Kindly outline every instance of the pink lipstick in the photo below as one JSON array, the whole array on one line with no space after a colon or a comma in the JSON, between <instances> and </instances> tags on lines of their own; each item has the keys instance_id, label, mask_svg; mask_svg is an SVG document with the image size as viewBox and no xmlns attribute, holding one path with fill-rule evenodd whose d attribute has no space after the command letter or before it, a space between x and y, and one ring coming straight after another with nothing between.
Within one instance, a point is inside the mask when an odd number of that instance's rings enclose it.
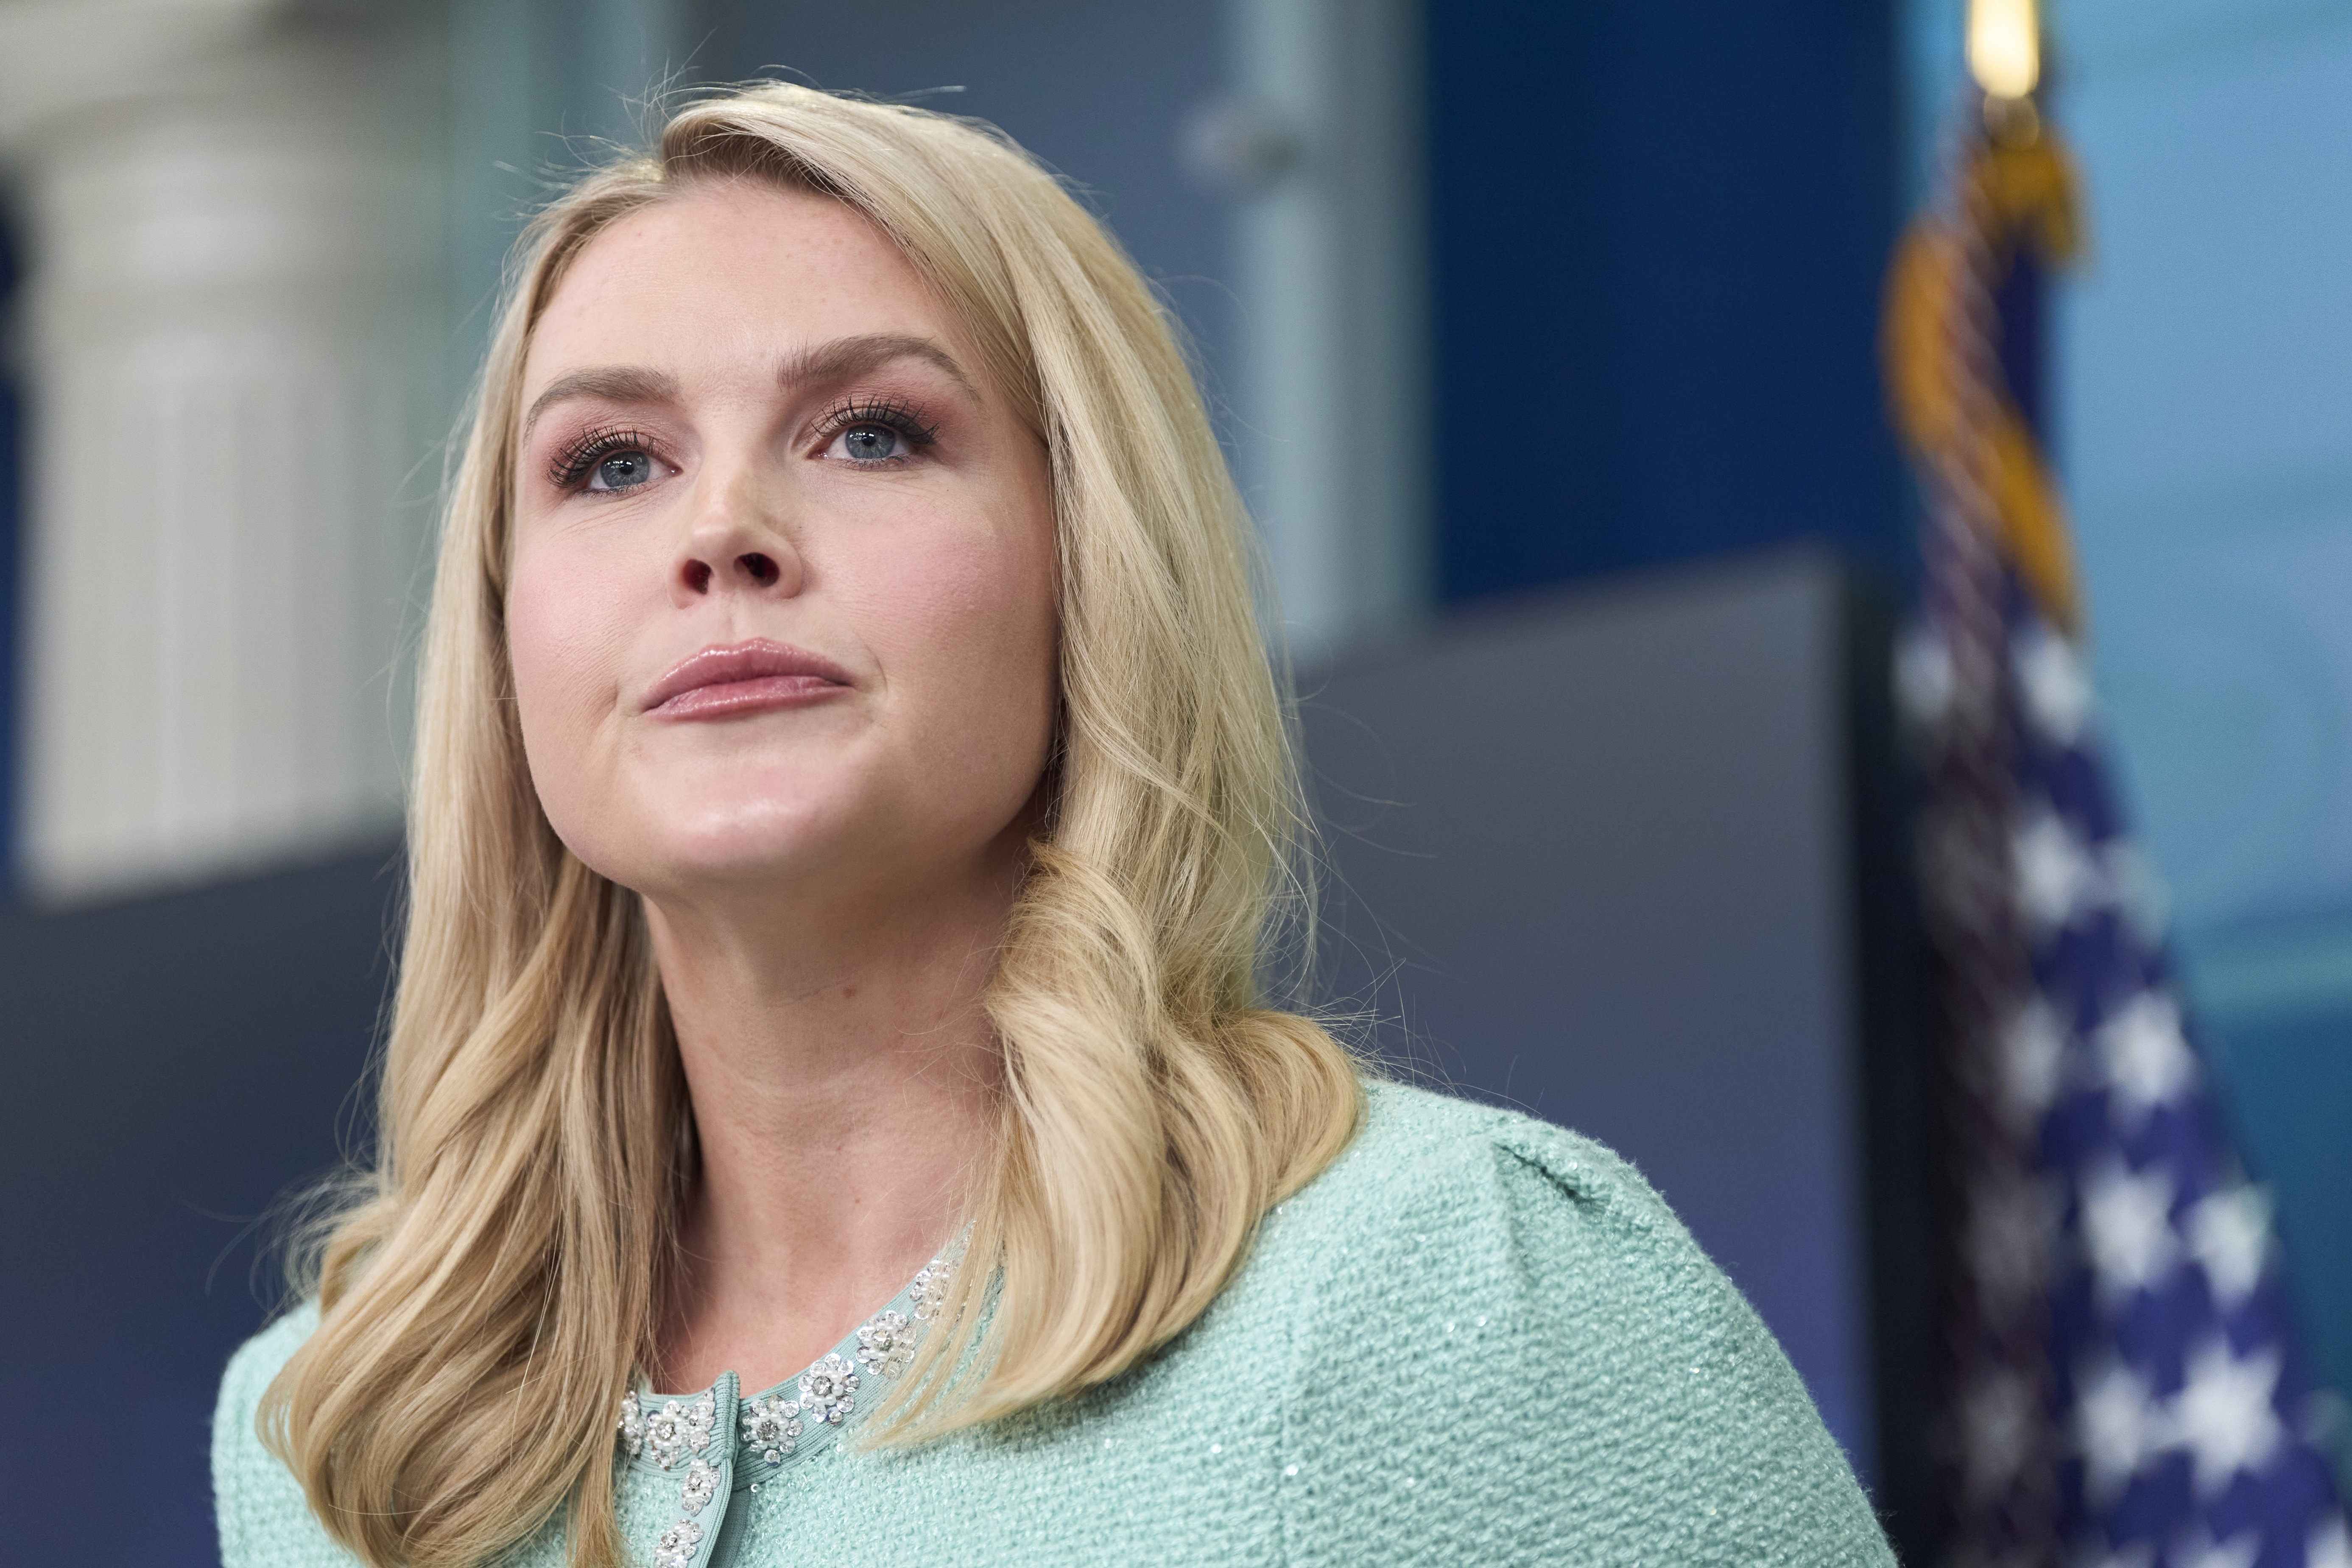
<instances>
[{"instance_id":1,"label":"pink lipstick","mask_svg":"<svg viewBox=\"0 0 2352 1568\"><path fill-rule=\"evenodd\" d=\"M642 710L650 716L677 720L718 719L782 708L811 705L851 689L851 677L838 666L816 655L761 637L738 644L707 648L684 659L656 680L646 694Z\"/></svg>"}]
</instances>

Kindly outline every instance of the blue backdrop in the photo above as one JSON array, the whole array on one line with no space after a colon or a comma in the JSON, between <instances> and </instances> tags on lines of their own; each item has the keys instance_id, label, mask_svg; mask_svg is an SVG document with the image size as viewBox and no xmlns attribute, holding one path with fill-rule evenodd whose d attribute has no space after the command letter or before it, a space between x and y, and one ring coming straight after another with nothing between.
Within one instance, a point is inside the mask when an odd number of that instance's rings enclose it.
<instances>
[{"instance_id":1,"label":"blue backdrop","mask_svg":"<svg viewBox=\"0 0 2352 1568\"><path fill-rule=\"evenodd\" d=\"M1766 6L1663 0L1431 0L1428 10L1439 516L1440 594L1454 602L1555 581L1810 537L1906 582L1913 559L1898 457L1885 423L1874 354L1879 286L1897 221L1894 6L1871 0L1790 0Z\"/></svg>"}]
</instances>

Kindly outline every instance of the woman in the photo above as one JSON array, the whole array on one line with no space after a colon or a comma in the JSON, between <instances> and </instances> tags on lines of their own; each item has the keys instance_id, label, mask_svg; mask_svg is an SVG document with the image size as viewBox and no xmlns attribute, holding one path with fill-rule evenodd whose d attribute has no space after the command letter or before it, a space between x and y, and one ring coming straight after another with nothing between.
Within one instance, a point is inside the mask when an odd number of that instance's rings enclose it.
<instances>
[{"instance_id":1,"label":"woman","mask_svg":"<svg viewBox=\"0 0 2352 1568\"><path fill-rule=\"evenodd\" d=\"M656 153L593 174L536 221L496 342L440 549L411 816L411 916L382 1090L380 1171L322 1247L314 1301L255 1339L228 1369L214 1440L225 1561L244 1564L984 1563L1415 1561L1885 1563L1885 1545L1849 1472L1769 1334L1635 1174L1600 1148L1529 1120L1373 1082L1314 1023L1262 1004L1256 969L1299 813L1279 693L1252 620L1244 519L1166 317L1114 243L1020 152L966 122L769 86L677 113Z\"/></svg>"}]
</instances>

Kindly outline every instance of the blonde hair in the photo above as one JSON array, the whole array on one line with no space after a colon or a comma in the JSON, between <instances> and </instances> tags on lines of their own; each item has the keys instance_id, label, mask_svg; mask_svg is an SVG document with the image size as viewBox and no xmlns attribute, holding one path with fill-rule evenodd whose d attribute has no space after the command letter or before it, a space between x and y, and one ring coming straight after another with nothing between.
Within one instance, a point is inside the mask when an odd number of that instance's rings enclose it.
<instances>
[{"instance_id":1,"label":"blonde hair","mask_svg":"<svg viewBox=\"0 0 2352 1568\"><path fill-rule=\"evenodd\" d=\"M1005 1062L1000 1133L970 1204L971 1259L875 1441L919 1441L1114 1378L1192 1323L1235 1270L1262 1213L1322 1169L1353 1134L1361 1100L1355 1065L1319 1026L1265 1005L1259 964L1304 825L1284 704L1254 618L1247 521L1166 312L1112 238L1024 153L983 125L770 84L688 105L667 121L656 151L591 174L532 223L495 335L442 539L426 640L411 816L408 931L381 1086L377 1169L315 1255L321 1321L268 1390L261 1426L331 1534L368 1564L435 1568L485 1560L564 1509L575 1563L616 1563L612 1426L635 1367L651 1365L679 1201L694 1161L691 1111L637 898L574 859L542 816L524 761L501 629L520 395L531 330L585 244L630 212L714 181L756 180L837 198L888 235L952 310L1049 454L1058 543L1063 724L1053 796L984 1000Z\"/></svg>"}]
</instances>

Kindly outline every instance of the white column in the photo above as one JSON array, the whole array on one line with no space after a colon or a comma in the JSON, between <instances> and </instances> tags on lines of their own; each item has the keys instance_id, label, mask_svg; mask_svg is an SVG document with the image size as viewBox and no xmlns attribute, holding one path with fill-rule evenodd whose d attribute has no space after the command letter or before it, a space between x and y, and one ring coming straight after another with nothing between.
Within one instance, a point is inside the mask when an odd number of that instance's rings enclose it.
<instances>
[{"instance_id":1,"label":"white column","mask_svg":"<svg viewBox=\"0 0 2352 1568\"><path fill-rule=\"evenodd\" d=\"M431 41L412 26L368 30L268 20L271 7L201 0L68 5L0 3L0 147L16 187L28 274L17 338L29 425L22 867L34 895L55 901L130 891L298 858L385 834L397 826L408 713L402 645L440 476L436 422L446 343L439 205L430 184L440 131Z\"/></svg>"},{"instance_id":2,"label":"white column","mask_svg":"<svg viewBox=\"0 0 2352 1568\"><path fill-rule=\"evenodd\" d=\"M1235 123L1225 130L1228 169L1244 189L1236 233L1242 327L1240 469L1268 547L1288 638L1302 661L1314 662L1351 642L1409 623L1424 611L1431 590L1431 451L1421 7L1411 0L1234 0Z\"/></svg>"}]
</instances>

